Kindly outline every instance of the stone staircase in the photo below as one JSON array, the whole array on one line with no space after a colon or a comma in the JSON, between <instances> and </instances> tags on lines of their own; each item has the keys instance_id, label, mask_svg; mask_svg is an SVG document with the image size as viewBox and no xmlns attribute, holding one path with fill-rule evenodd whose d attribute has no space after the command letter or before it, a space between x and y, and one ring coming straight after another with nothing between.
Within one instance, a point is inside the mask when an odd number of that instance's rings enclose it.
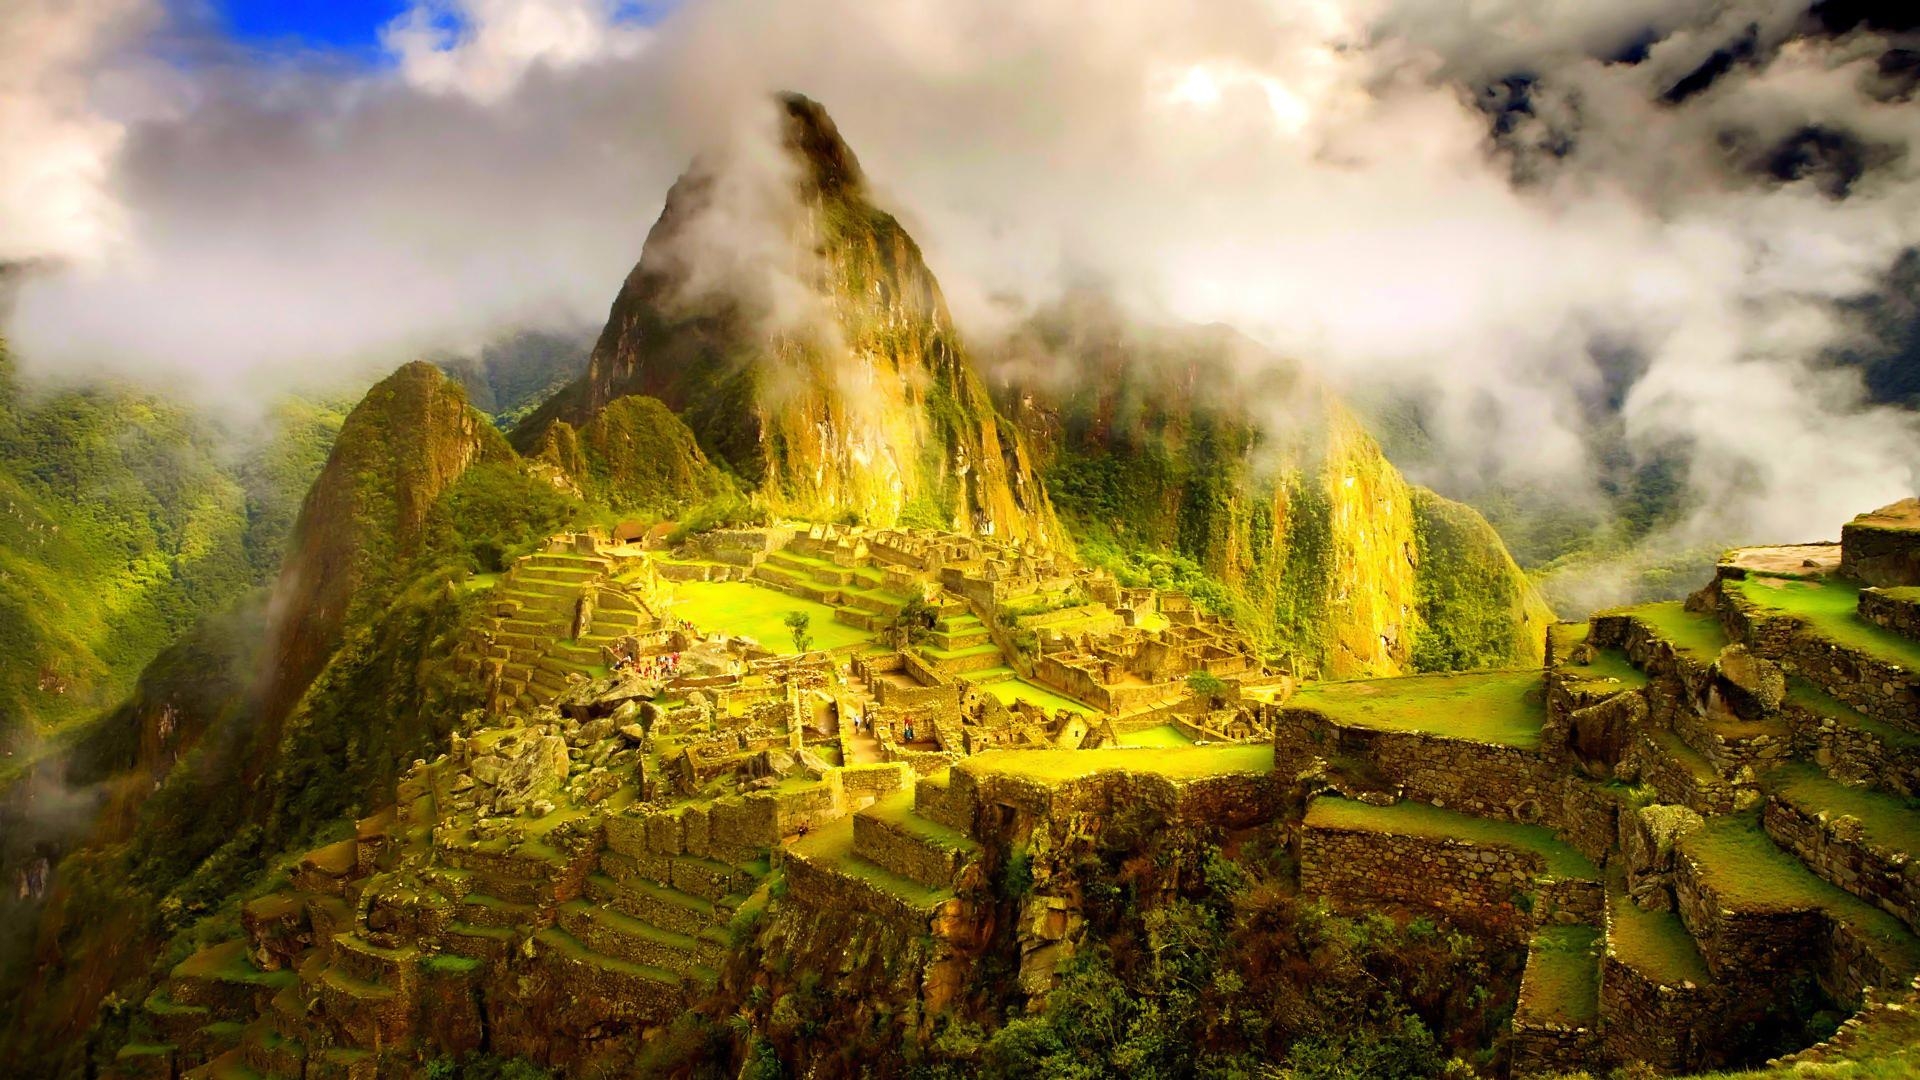
<instances>
[{"instance_id":1,"label":"stone staircase","mask_svg":"<svg viewBox=\"0 0 1920 1080\"><path fill-rule=\"evenodd\" d=\"M909 599L889 586L887 573L868 558L855 565L843 565L822 556L801 551L808 543L804 538L771 553L752 571L750 579L778 590L833 607L835 621L872 631L887 627Z\"/></svg>"},{"instance_id":2,"label":"stone staircase","mask_svg":"<svg viewBox=\"0 0 1920 1080\"><path fill-rule=\"evenodd\" d=\"M966 832L923 811L934 811L946 786L943 779L922 781L812 832L781 850L789 891L803 902L828 910L858 910L924 930L927 920L955 899L960 891L976 886L981 848Z\"/></svg>"},{"instance_id":3,"label":"stone staircase","mask_svg":"<svg viewBox=\"0 0 1920 1080\"><path fill-rule=\"evenodd\" d=\"M602 649L625 635L644 637L660 625L643 600L612 580L634 557L551 549L520 558L488 598L488 617L467 645L467 655L500 670L495 711L525 714L566 691L573 675L592 678L605 672ZM581 627L584 600L585 627Z\"/></svg>"}]
</instances>

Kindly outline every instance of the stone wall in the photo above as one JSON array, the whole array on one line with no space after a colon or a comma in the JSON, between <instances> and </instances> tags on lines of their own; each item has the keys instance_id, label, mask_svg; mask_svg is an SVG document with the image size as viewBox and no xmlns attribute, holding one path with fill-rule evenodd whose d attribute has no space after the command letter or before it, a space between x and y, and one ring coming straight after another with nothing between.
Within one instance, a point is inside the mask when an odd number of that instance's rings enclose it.
<instances>
[{"instance_id":1,"label":"stone wall","mask_svg":"<svg viewBox=\"0 0 1920 1080\"><path fill-rule=\"evenodd\" d=\"M1315 710L1292 707L1284 709L1275 725L1276 771L1294 776L1317 758L1356 758L1373 767L1409 798L1486 817L1558 824L1554 816L1562 811L1562 772L1541 752L1417 732L1382 731L1341 725Z\"/></svg>"},{"instance_id":2,"label":"stone wall","mask_svg":"<svg viewBox=\"0 0 1920 1080\"><path fill-rule=\"evenodd\" d=\"M1095 824L1125 810L1147 808L1160 812L1168 823L1235 829L1272 819L1280 804L1274 774L1235 774L1179 779L1115 769L1069 780L1044 780L1027 776L972 769L963 761L952 770L947 798L959 805L980 808L976 813L995 811L1017 835L1046 822L1082 815Z\"/></svg>"},{"instance_id":3,"label":"stone wall","mask_svg":"<svg viewBox=\"0 0 1920 1080\"><path fill-rule=\"evenodd\" d=\"M1771 910L1734 910L1703 880L1700 864L1683 846L1675 853L1674 892L1677 913L1696 941L1712 975L1738 992L1766 989L1776 976L1800 970L1817 970L1818 945L1828 932L1826 915L1814 908L1787 907Z\"/></svg>"},{"instance_id":4,"label":"stone wall","mask_svg":"<svg viewBox=\"0 0 1920 1080\"><path fill-rule=\"evenodd\" d=\"M1299 831L1299 861L1301 890L1356 905L1401 904L1433 910L1455 921L1493 932L1515 943L1525 942L1535 924L1534 916L1522 907L1522 899L1546 873L1544 858L1534 853L1496 845L1302 825Z\"/></svg>"},{"instance_id":5,"label":"stone wall","mask_svg":"<svg viewBox=\"0 0 1920 1080\"><path fill-rule=\"evenodd\" d=\"M1920 640L1920 602L1906 596L1893 595L1876 588L1870 588L1860 592L1857 610L1861 617L1883 628L1913 640Z\"/></svg>"},{"instance_id":6,"label":"stone wall","mask_svg":"<svg viewBox=\"0 0 1920 1080\"><path fill-rule=\"evenodd\" d=\"M1920 733L1920 688L1915 673L1871 655L1833 644L1816 636L1797 620L1770 613L1732 593L1721 594L1721 616L1731 635L1744 635L1753 652L1807 678L1834 697L1874 717Z\"/></svg>"},{"instance_id":7,"label":"stone wall","mask_svg":"<svg viewBox=\"0 0 1920 1080\"><path fill-rule=\"evenodd\" d=\"M1607 1056L1617 1060L1639 1060L1665 1072L1682 1072L1701 1065L1702 1052L1711 1047L1714 1021L1721 1011L1721 997L1710 987L1659 984L1620 960L1610 951L1602 960L1599 1000L1600 1015L1604 1018L1602 1046Z\"/></svg>"},{"instance_id":8,"label":"stone wall","mask_svg":"<svg viewBox=\"0 0 1920 1080\"><path fill-rule=\"evenodd\" d=\"M1842 527L1840 574L1873 586L1902 586L1920 584L1920 529L1887 527L1856 519Z\"/></svg>"},{"instance_id":9,"label":"stone wall","mask_svg":"<svg viewBox=\"0 0 1920 1080\"><path fill-rule=\"evenodd\" d=\"M1798 857L1823 878L1902 920L1909 928L1920 928L1920 876L1909 874L1906 853L1873 847L1866 841L1855 818L1842 817L1823 820L1775 795L1766 800L1762 818L1763 829L1775 842Z\"/></svg>"},{"instance_id":10,"label":"stone wall","mask_svg":"<svg viewBox=\"0 0 1920 1080\"><path fill-rule=\"evenodd\" d=\"M1807 708L1789 699L1783 710L1791 729L1795 755L1818 765L1831 776L1842 783L1866 784L1909 797L1920 795L1920 738L1910 738L1898 729L1839 720Z\"/></svg>"}]
</instances>

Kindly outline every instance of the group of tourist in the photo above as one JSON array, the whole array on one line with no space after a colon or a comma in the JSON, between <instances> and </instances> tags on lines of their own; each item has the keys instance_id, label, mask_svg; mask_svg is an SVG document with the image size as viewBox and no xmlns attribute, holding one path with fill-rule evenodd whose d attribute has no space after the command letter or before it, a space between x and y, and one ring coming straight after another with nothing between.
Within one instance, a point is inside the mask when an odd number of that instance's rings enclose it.
<instances>
[{"instance_id":1,"label":"group of tourist","mask_svg":"<svg viewBox=\"0 0 1920 1080\"><path fill-rule=\"evenodd\" d=\"M671 652L642 657L620 656L615 659L613 670L617 673L631 670L648 679L664 681L677 677L680 665L680 652Z\"/></svg>"}]
</instances>

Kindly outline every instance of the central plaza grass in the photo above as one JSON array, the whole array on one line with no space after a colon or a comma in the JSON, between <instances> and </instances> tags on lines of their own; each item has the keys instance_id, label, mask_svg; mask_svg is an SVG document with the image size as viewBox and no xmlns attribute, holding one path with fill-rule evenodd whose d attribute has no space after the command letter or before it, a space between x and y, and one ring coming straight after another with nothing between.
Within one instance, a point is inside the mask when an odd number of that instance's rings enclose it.
<instances>
[{"instance_id":1,"label":"central plaza grass","mask_svg":"<svg viewBox=\"0 0 1920 1080\"><path fill-rule=\"evenodd\" d=\"M1024 700L1045 710L1050 714L1062 709L1087 715L1098 713L1093 708L1050 689L1024 679L1016 678L1001 680L980 685L980 689L990 693L1004 704L1010 705L1017 700Z\"/></svg>"},{"instance_id":2,"label":"central plaza grass","mask_svg":"<svg viewBox=\"0 0 1920 1080\"><path fill-rule=\"evenodd\" d=\"M1758 578L1728 583L1740 596L1757 605L1799 619L1822 638L1837 645L1913 671L1920 671L1920 644L1860 618L1856 610L1860 590L1853 584L1833 577L1814 581Z\"/></svg>"},{"instance_id":3,"label":"central plaza grass","mask_svg":"<svg viewBox=\"0 0 1920 1080\"><path fill-rule=\"evenodd\" d=\"M670 613L706 631L753 638L762 646L774 652L791 652L791 633L782 621L789 612L801 611L811 616L810 631L813 649L827 650L872 641L872 633L834 620L833 607L745 582L683 582L675 585Z\"/></svg>"},{"instance_id":4,"label":"central plaza grass","mask_svg":"<svg viewBox=\"0 0 1920 1080\"><path fill-rule=\"evenodd\" d=\"M1597 1015L1599 979L1599 931L1586 925L1546 926L1535 933L1530 944L1523 980L1523 994L1526 1004L1526 1018L1572 1026L1582 1026L1592 1023Z\"/></svg>"},{"instance_id":5,"label":"central plaza grass","mask_svg":"<svg viewBox=\"0 0 1920 1080\"><path fill-rule=\"evenodd\" d=\"M1591 879L1599 873L1591 862L1545 827L1482 818L1418 802L1404 801L1383 807L1334 796L1320 796L1309 805L1304 821L1307 826L1361 831L1435 839L1452 839L1470 843L1495 845L1535 852L1543 857L1550 873L1560 878Z\"/></svg>"},{"instance_id":6,"label":"central plaza grass","mask_svg":"<svg viewBox=\"0 0 1920 1080\"><path fill-rule=\"evenodd\" d=\"M1678 652L1703 662L1712 662L1729 642L1722 626L1711 612L1687 612L1683 601L1668 601L1625 609L1616 613L1631 616L1651 628L1657 636L1671 644Z\"/></svg>"},{"instance_id":7,"label":"central plaza grass","mask_svg":"<svg viewBox=\"0 0 1920 1080\"><path fill-rule=\"evenodd\" d=\"M1541 672L1530 669L1316 683L1304 687L1288 702L1291 707L1310 709L1342 724L1393 731L1420 732L1525 749L1538 748L1545 716L1544 691Z\"/></svg>"},{"instance_id":8,"label":"central plaza grass","mask_svg":"<svg viewBox=\"0 0 1920 1080\"><path fill-rule=\"evenodd\" d=\"M993 750L968 758L953 767L977 774L996 773L1026 777L1045 782L1071 781L1114 770L1162 776L1171 779L1193 779L1222 775L1271 773L1275 756L1271 745L1228 745L1155 748L1119 747L1090 750Z\"/></svg>"},{"instance_id":9,"label":"central plaza grass","mask_svg":"<svg viewBox=\"0 0 1920 1080\"><path fill-rule=\"evenodd\" d=\"M1178 747L1191 745L1192 741L1177 725L1165 724L1140 730L1120 737L1119 745L1125 747Z\"/></svg>"}]
</instances>

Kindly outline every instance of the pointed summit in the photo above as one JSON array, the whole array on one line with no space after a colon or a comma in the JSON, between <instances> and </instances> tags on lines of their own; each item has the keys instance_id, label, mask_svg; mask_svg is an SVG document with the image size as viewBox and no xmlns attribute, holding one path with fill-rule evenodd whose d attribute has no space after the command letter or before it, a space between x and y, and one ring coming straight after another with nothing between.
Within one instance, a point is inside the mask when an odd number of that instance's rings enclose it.
<instances>
[{"instance_id":1,"label":"pointed summit","mask_svg":"<svg viewBox=\"0 0 1920 1080\"><path fill-rule=\"evenodd\" d=\"M637 393L657 398L685 419L705 453L754 486L775 512L818 518L852 516L875 525L911 524L1055 544L1065 542L1020 436L995 410L955 330L937 282L899 221L871 202L860 165L821 105L790 93L776 98L775 154L749 143L699 161L676 182L594 350L588 373L515 432L518 446L537 446L556 419L581 427L616 399Z\"/></svg>"}]
</instances>

